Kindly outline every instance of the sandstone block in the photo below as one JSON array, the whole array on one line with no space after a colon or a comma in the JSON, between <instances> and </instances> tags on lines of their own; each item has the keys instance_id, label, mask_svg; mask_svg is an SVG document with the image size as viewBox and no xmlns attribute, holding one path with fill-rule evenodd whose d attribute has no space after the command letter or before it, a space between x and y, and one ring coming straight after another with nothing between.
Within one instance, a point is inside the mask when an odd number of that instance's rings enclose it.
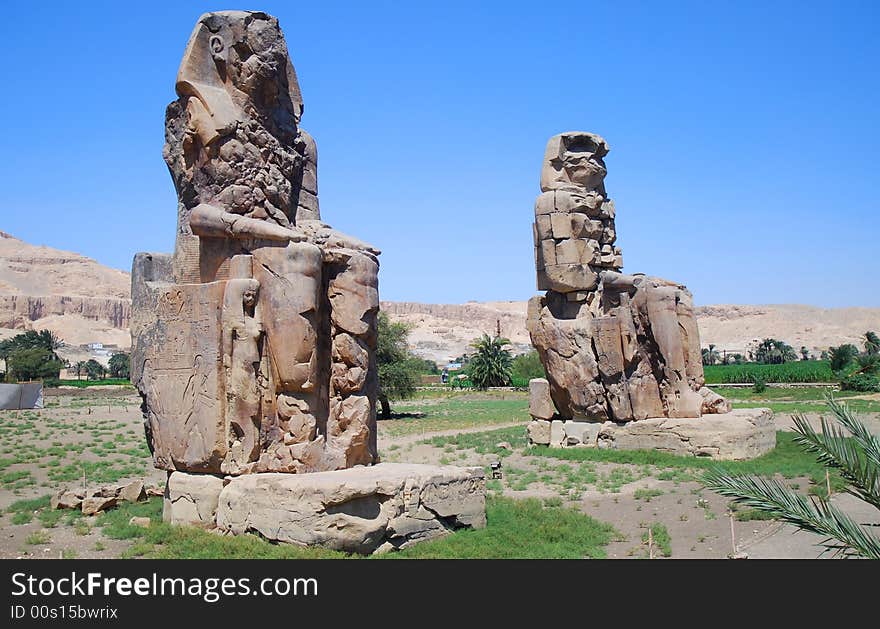
<instances>
[{"instance_id":1,"label":"sandstone block","mask_svg":"<svg viewBox=\"0 0 880 629\"><path fill-rule=\"evenodd\" d=\"M123 501L133 502L137 502L146 498L146 493L144 483L142 480L135 480L122 488L118 494L118 498Z\"/></svg>"},{"instance_id":2,"label":"sandstone block","mask_svg":"<svg viewBox=\"0 0 880 629\"><path fill-rule=\"evenodd\" d=\"M81 508L83 515L87 516L96 514L107 509L114 507L117 503L117 499L114 497L93 496L84 498L81 504Z\"/></svg>"},{"instance_id":3,"label":"sandstone block","mask_svg":"<svg viewBox=\"0 0 880 629\"><path fill-rule=\"evenodd\" d=\"M205 474L193 474L182 472L172 472L168 478L163 508L163 521L173 524L195 525L210 528L215 527L217 510L220 493L223 488L223 481L221 477Z\"/></svg>"},{"instance_id":4,"label":"sandstone block","mask_svg":"<svg viewBox=\"0 0 880 629\"><path fill-rule=\"evenodd\" d=\"M532 417L536 419L544 419L548 420L553 417L555 410L550 394L549 382L543 378L537 378L529 380L529 412Z\"/></svg>"},{"instance_id":5,"label":"sandstone block","mask_svg":"<svg viewBox=\"0 0 880 629\"><path fill-rule=\"evenodd\" d=\"M537 419L530 422L527 426L527 433L530 445L549 445L551 442L551 423L546 420L537 420Z\"/></svg>"},{"instance_id":6,"label":"sandstone block","mask_svg":"<svg viewBox=\"0 0 880 629\"><path fill-rule=\"evenodd\" d=\"M565 421L563 425L565 435L564 446L575 446L596 447L599 432L602 425L602 423L570 421Z\"/></svg>"},{"instance_id":7,"label":"sandstone block","mask_svg":"<svg viewBox=\"0 0 880 629\"><path fill-rule=\"evenodd\" d=\"M728 413L703 416L699 418L652 418L620 424L608 422L603 425L598 434L598 445L603 448L627 450L658 450L679 455L701 456L721 460L734 460L751 459L772 450L776 444L776 431L772 412L766 408L751 409L736 409Z\"/></svg>"},{"instance_id":8,"label":"sandstone block","mask_svg":"<svg viewBox=\"0 0 880 629\"><path fill-rule=\"evenodd\" d=\"M53 495L50 499L50 509L80 509L85 493L81 491L63 490Z\"/></svg>"},{"instance_id":9,"label":"sandstone block","mask_svg":"<svg viewBox=\"0 0 880 629\"><path fill-rule=\"evenodd\" d=\"M404 548L418 541L433 538L462 527L477 528L485 527L485 481L482 469L406 464L382 463L374 466L302 475L268 473L236 477L221 491L217 516L218 529L233 533L253 531L272 541L302 545L319 545L340 550L368 554L381 549Z\"/></svg>"},{"instance_id":10,"label":"sandstone block","mask_svg":"<svg viewBox=\"0 0 880 629\"><path fill-rule=\"evenodd\" d=\"M565 433L564 422L561 420L555 420L551 422L550 429L550 447L563 447L565 440Z\"/></svg>"}]
</instances>

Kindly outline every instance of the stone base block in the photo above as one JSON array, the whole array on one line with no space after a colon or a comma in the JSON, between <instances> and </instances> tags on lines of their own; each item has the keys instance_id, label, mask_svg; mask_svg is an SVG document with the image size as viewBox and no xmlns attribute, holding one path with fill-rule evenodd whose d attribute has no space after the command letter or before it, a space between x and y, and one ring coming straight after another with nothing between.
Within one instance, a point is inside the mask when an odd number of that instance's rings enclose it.
<instances>
[{"instance_id":1,"label":"stone base block","mask_svg":"<svg viewBox=\"0 0 880 629\"><path fill-rule=\"evenodd\" d=\"M547 421L534 418L527 426L528 441L530 445L548 445L552 447L568 447L573 446L596 447L598 433L603 424L599 422L574 421L570 420L565 421L559 420Z\"/></svg>"},{"instance_id":2,"label":"stone base block","mask_svg":"<svg viewBox=\"0 0 880 629\"><path fill-rule=\"evenodd\" d=\"M222 477L206 474L197 474L175 471L168 474L163 507L163 521L173 524L180 524L200 526L213 529L216 525L216 517L219 497L224 485L224 481Z\"/></svg>"},{"instance_id":3,"label":"stone base block","mask_svg":"<svg viewBox=\"0 0 880 629\"><path fill-rule=\"evenodd\" d=\"M457 528L485 528L485 479L483 469L412 464L383 463L373 466L306 474L263 473L240 476L224 481L219 477L173 472L169 477L165 520L177 523L209 525L203 518L215 514L212 522L220 531L235 534L251 532L271 541L309 546L318 545L338 550L366 554L408 547L417 542L442 536Z\"/></svg>"},{"instance_id":4,"label":"stone base block","mask_svg":"<svg viewBox=\"0 0 880 629\"><path fill-rule=\"evenodd\" d=\"M772 411L766 408L738 409L723 414L705 415L700 418L652 418L620 424L605 422L599 432L597 444L600 448L627 450L659 450L678 455L702 456L720 460L738 460L754 458L774 449L776 444L776 431Z\"/></svg>"},{"instance_id":5,"label":"stone base block","mask_svg":"<svg viewBox=\"0 0 880 629\"><path fill-rule=\"evenodd\" d=\"M534 420L527 425L530 444L557 447L594 447L625 450L658 450L680 455L703 456L721 460L751 459L772 450L776 444L776 429L770 408L740 409L721 414L705 415L699 418L652 418L624 423L605 422L553 421Z\"/></svg>"}]
</instances>

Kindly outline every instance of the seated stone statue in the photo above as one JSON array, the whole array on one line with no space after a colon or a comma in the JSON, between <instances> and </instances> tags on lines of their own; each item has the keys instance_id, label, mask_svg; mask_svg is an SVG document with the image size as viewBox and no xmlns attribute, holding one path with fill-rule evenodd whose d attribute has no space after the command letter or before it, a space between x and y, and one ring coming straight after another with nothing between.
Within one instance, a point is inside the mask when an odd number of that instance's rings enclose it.
<instances>
[{"instance_id":1,"label":"seated stone statue","mask_svg":"<svg viewBox=\"0 0 880 629\"><path fill-rule=\"evenodd\" d=\"M378 307L378 249L322 223L318 201L316 143L300 126L303 106L298 83L278 21L265 13L233 11L203 14L191 35L176 80L177 99L167 107L164 155L178 194L178 223L174 256L137 254L133 268L133 381L143 396L146 427L156 466L162 469L232 474L265 471L301 472L340 469L376 461L375 406L378 381L374 356Z\"/></svg>"},{"instance_id":2,"label":"seated stone statue","mask_svg":"<svg viewBox=\"0 0 880 629\"><path fill-rule=\"evenodd\" d=\"M596 134L569 131L549 139L541 176L542 193L536 201L534 230L538 289L547 289L546 295L531 298L526 323L547 375L550 396L558 419L603 422L619 422L658 417L685 418L730 411L730 405L704 385L699 334L693 310L692 296L683 285L650 276L621 274L622 255L615 243L614 206L604 189L606 141Z\"/></svg>"}]
</instances>

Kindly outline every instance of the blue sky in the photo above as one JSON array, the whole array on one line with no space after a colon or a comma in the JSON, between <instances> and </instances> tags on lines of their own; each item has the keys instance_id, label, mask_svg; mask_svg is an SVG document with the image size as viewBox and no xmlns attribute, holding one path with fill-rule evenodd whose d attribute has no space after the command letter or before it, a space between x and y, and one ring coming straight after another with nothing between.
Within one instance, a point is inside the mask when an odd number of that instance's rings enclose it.
<instances>
[{"instance_id":1,"label":"blue sky","mask_svg":"<svg viewBox=\"0 0 880 629\"><path fill-rule=\"evenodd\" d=\"M174 77L190 31L202 11L250 7L279 17L306 101L303 125L318 142L321 208L324 220L383 249L380 288L382 299L439 303L526 299L535 293L530 225L545 142L555 132L581 130L602 134L609 142L607 189L617 205L618 240L628 272L648 272L687 284L698 303L802 303L823 306L880 306L880 266L876 234L880 189L876 153L880 143L880 2L577 2L309 3L264 1L253 7L200 2L8 3L0 29L7 61L0 104L2 167L0 171L0 229L30 242L79 252L126 271L135 251L172 251L176 217L176 194L162 158L164 108L174 97Z\"/></svg>"}]
</instances>

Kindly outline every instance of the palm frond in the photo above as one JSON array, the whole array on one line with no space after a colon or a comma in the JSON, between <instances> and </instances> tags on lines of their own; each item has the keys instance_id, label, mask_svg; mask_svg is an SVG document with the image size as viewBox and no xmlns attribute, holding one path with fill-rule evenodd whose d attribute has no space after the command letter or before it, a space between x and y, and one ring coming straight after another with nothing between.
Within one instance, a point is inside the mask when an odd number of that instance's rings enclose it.
<instances>
[{"instance_id":1,"label":"palm frond","mask_svg":"<svg viewBox=\"0 0 880 629\"><path fill-rule=\"evenodd\" d=\"M838 426L830 424L823 416L821 420L821 433L815 431L803 413L794 414L793 419L797 435L794 440L807 451L816 455L818 460L824 464L839 470L841 474L850 484L845 491L880 509L880 441L854 416L846 405L829 397L825 400L835 417L851 436L847 436Z\"/></svg>"},{"instance_id":2,"label":"palm frond","mask_svg":"<svg viewBox=\"0 0 880 629\"><path fill-rule=\"evenodd\" d=\"M870 558L880 559L880 541L866 532L862 527L841 511L826 501L816 498L808 498L792 491L776 480L759 477L731 475L720 469L705 472L702 479L706 487L741 504L772 515L777 518L801 528L827 537L822 543L828 549L844 555L858 554Z\"/></svg>"}]
</instances>

